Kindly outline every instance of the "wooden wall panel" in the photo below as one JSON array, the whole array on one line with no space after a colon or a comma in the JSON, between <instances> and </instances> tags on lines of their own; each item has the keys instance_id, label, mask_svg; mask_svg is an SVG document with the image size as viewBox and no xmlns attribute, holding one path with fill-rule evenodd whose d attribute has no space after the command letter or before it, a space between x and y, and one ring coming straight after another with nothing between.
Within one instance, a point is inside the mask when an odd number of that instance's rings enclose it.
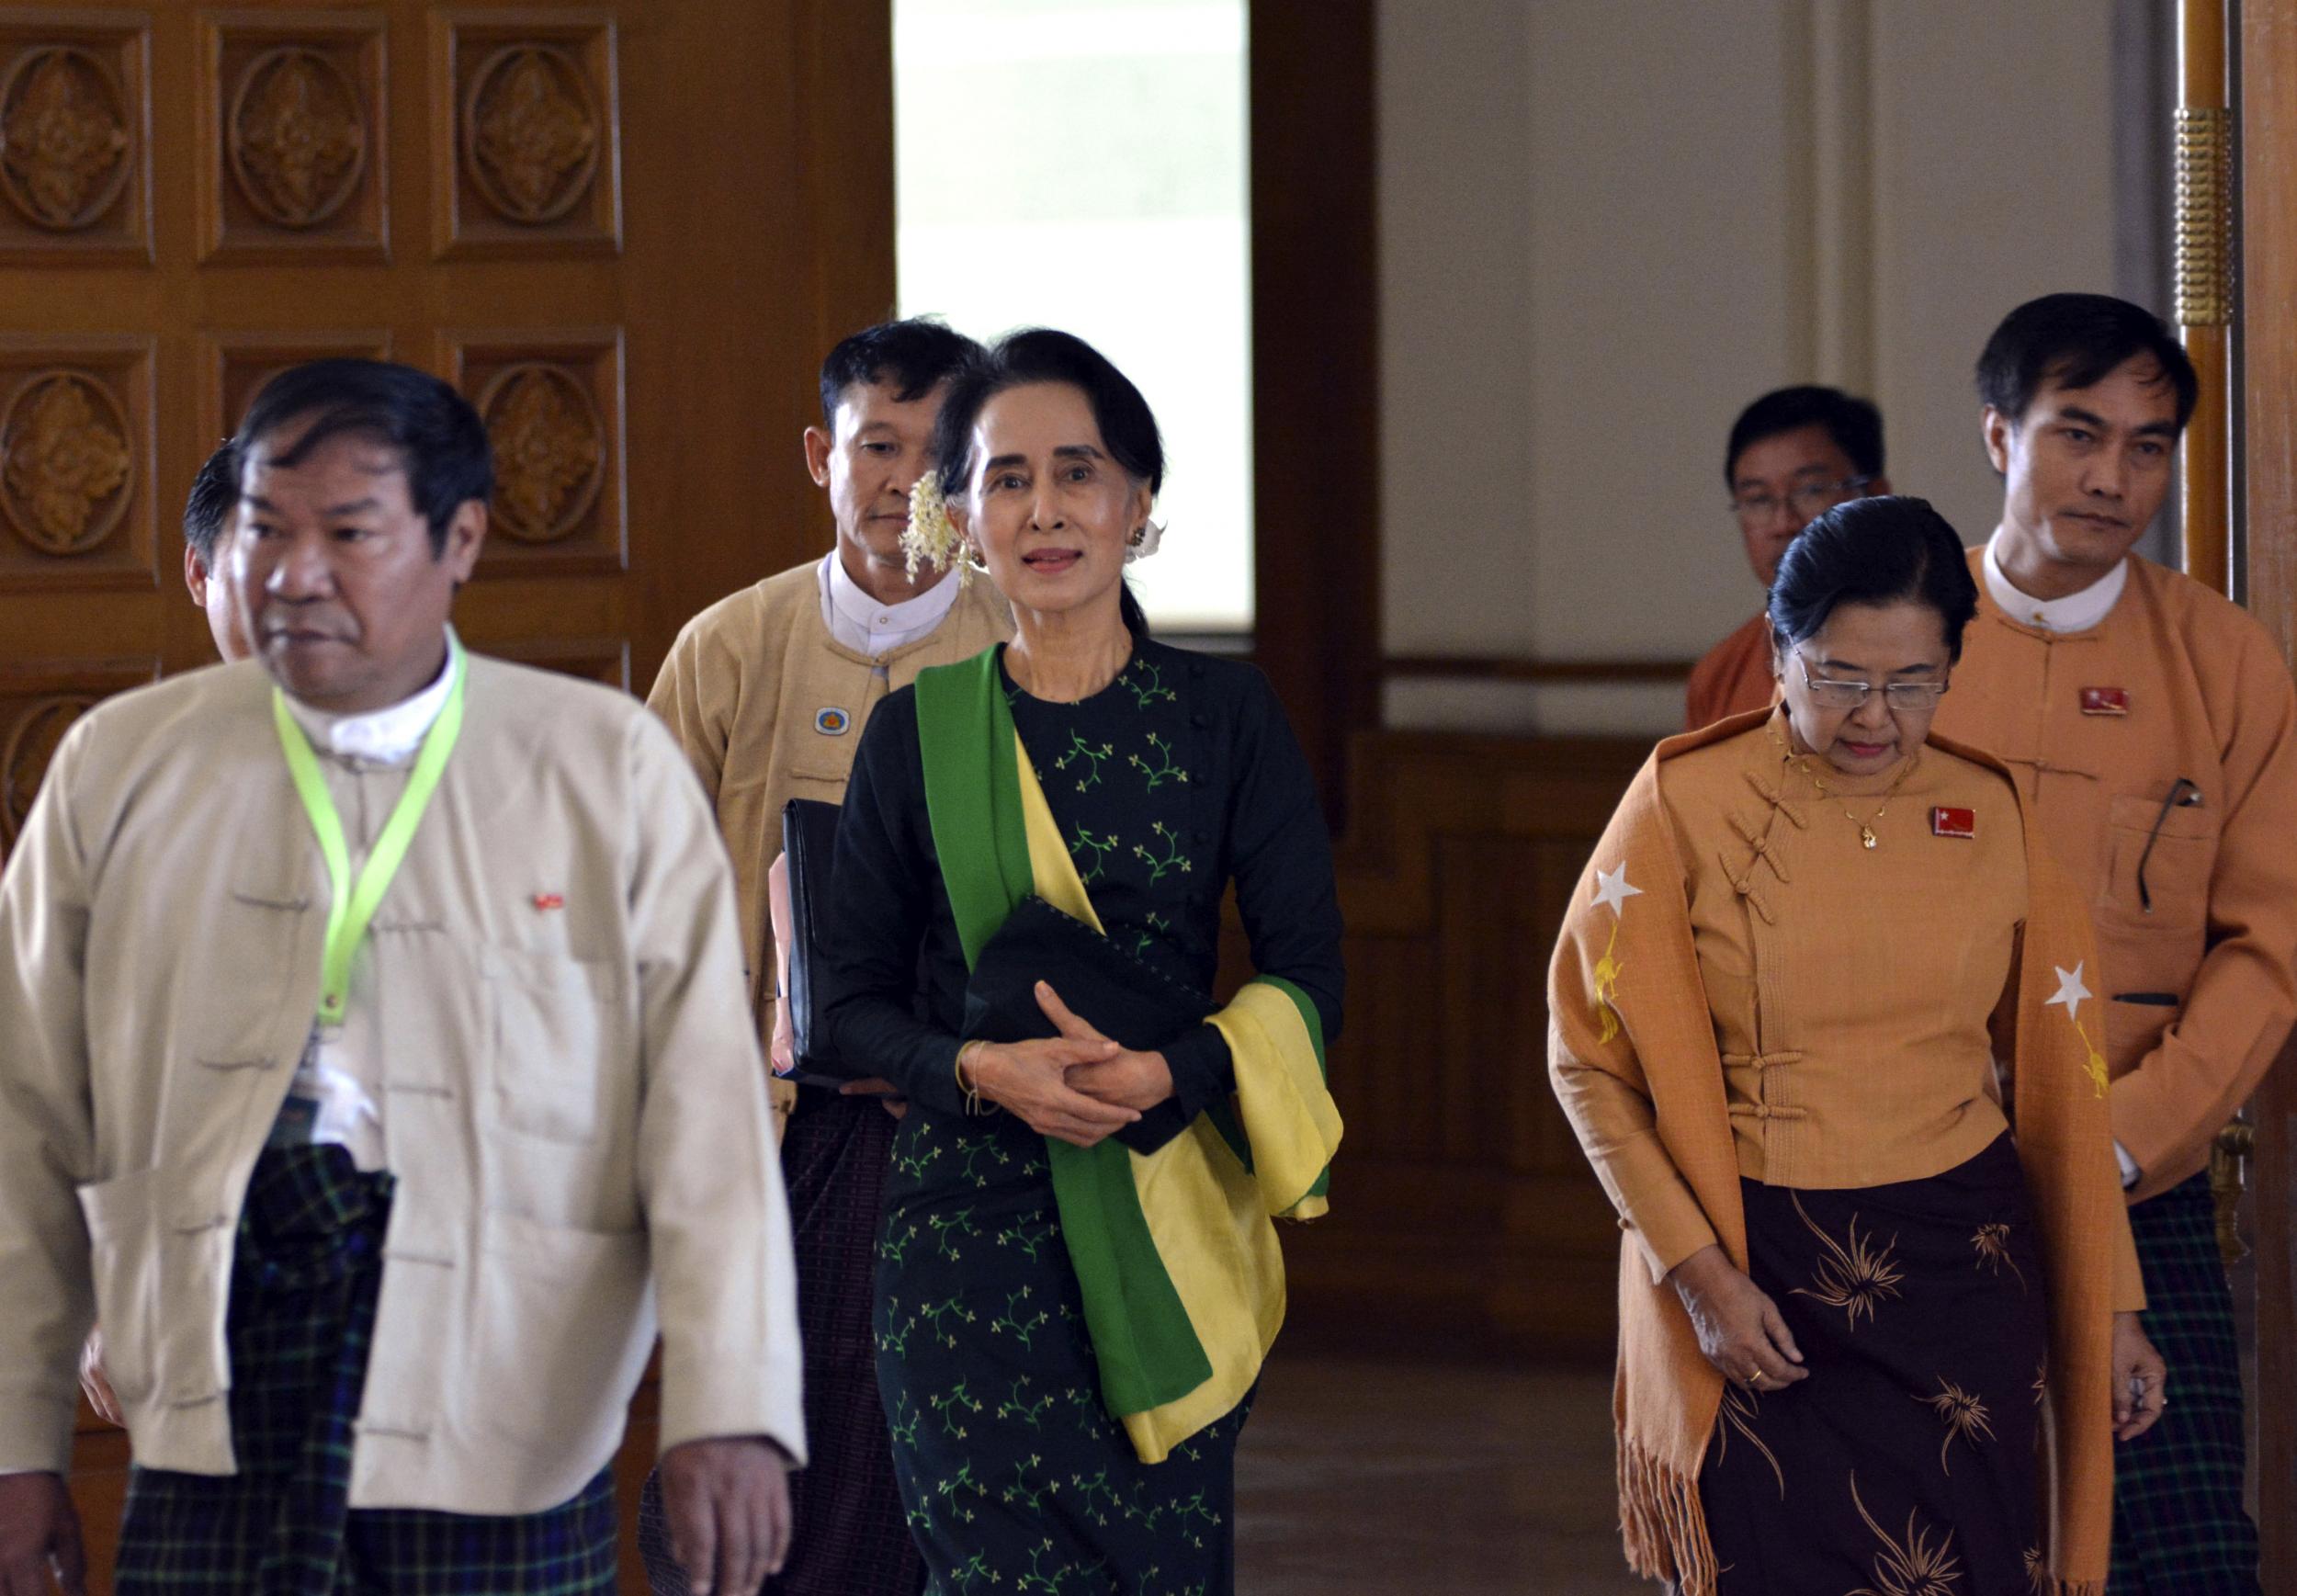
<instances>
[{"instance_id":1,"label":"wooden wall panel","mask_svg":"<svg viewBox=\"0 0 2297 1596\"><path fill-rule=\"evenodd\" d=\"M104 661L76 660L0 663L0 858L12 846L59 741L80 715L110 694L157 679L158 660L128 658Z\"/></svg>"},{"instance_id":2,"label":"wooden wall panel","mask_svg":"<svg viewBox=\"0 0 2297 1596\"><path fill-rule=\"evenodd\" d=\"M148 261L152 255L149 31L141 17L91 10L11 6L0 14L0 261L41 266Z\"/></svg>"},{"instance_id":3,"label":"wooden wall panel","mask_svg":"<svg viewBox=\"0 0 2297 1596\"><path fill-rule=\"evenodd\" d=\"M198 202L204 253L208 258L378 264L389 260L389 136L384 14L378 10L232 10L203 17L203 67L198 85L201 148Z\"/></svg>"},{"instance_id":4,"label":"wooden wall panel","mask_svg":"<svg viewBox=\"0 0 2297 1596\"><path fill-rule=\"evenodd\" d=\"M816 371L830 345L894 305L890 0L644 0L481 7L405 0L243 0L221 6L84 0L69 7L0 6L0 753L16 733L4 808L21 814L56 735L103 696L212 658L206 621L182 591L177 520L192 476L267 375L296 360L334 354L390 354L454 379L484 406L504 458L504 526L457 616L472 646L617 686L648 685L678 628L710 602L827 547L829 521L793 446L816 412ZM80 1449L91 1540L105 1545L116 1523L121 1438L91 1426ZM620 1469L627 1484L642 1473L651 1432L635 1432Z\"/></svg>"},{"instance_id":5,"label":"wooden wall panel","mask_svg":"<svg viewBox=\"0 0 2297 1596\"><path fill-rule=\"evenodd\" d=\"M623 639L506 639L499 640L466 635L466 642L474 650L521 663L559 672L627 691L630 689L628 643Z\"/></svg>"},{"instance_id":6,"label":"wooden wall panel","mask_svg":"<svg viewBox=\"0 0 2297 1596\"><path fill-rule=\"evenodd\" d=\"M611 11L531 7L445 10L435 14L432 25L434 141L434 249L442 257L515 256L538 253L614 253L621 244L621 204L616 24Z\"/></svg>"},{"instance_id":7,"label":"wooden wall panel","mask_svg":"<svg viewBox=\"0 0 2297 1596\"><path fill-rule=\"evenodd\" d=\"M51 588L151 587L154 583L153 339L130 334L74 336L0 335L0 594Z\"/></svg>"},{"instance_id":8,"label":"wooden wall panel","mask_svg":"<svg viewBox=\"0 0 2297 1596\"><path fill-rule=\"evenodd\" d=\"M1251 5L1248 13L1256 622L1253 655L1282 697L1337 825L1345 824L1345 758L1352 735L1379 720L1380 424L1378 229L1375 118L1375 15L1373 0L1318 0L1318 5Z\"/></svg>"},{"instance_id":9,"label":"wooden wall panel","mask_svg":"<svg viewBox=\"0 0 2297 1596\"><path fill-rule=\"evenodd\" d=\"M1545 991L1548 955L1583 864L1648 746L1638 742L1518 741L1421 733L1362 734L1352 749L1351 829L1337 853L1350 984L1347 1024L1329 1064L1347 1129L1330 1218L1285 1231L1296 1332L1320 1341L1381 1341L1439 1326L1445 1343L1601 1357L1612 1343L1617 1223L1547 1085Z\"/></svg>"},{"instance_id":10,"label":"wooden wall panel","mask_svg":"<svg viewBox=\"0 0 2297 1596\"><path fill-rule=\"evenodd\" d=\"M497 478L490 538L477 572L481 577L515 572L617 572L626 565L622 335L617 327L564 331L510 329L484 332L447 331L440 334L440 366L478 410L491 435Z\"/></svg>"}]
</instances>

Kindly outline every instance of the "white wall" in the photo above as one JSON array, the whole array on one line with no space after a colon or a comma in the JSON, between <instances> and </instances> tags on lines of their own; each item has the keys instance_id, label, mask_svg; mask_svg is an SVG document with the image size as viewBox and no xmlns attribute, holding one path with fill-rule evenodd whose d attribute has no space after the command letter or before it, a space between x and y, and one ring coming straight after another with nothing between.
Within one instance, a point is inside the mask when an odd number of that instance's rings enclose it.
<instances>
[{"instance_id":1,"label":"white wall","mask_svg":"<svg viewBox=\"0 0 2297 1596\"><path fill-rule=\"evenodd\" d=\"M1385 641L1390 654L1495 654L1551 660L1691 658L1760 602L1726 510L1720 459L1730 420L1757 393L1791 381L1829 381L1872 395L1884 409L1894 485L1930 498L1972 541L1990 529L1999 501L1977 439L1969 369L1987 331L2010 306L2041 291L2112 289L2115 238L2110 6L2081 0L1382 0L1379 34ZM1391 722L1561 732L1669 730L1680 715L1673 686L1461 685L1421 679L1390 685Z\"/></svg>"},{"instance_id":2,"label":"white wall","mask_svg":"<svg viewBox=\"0 0 2297 1596\"><path fill-rule=\"evenodd\" d=\"M902 314L936 314L985 341L1024 324L1058 326L1092 341L1139 386L1164 428L1168 470L1156 517L1170 532L1158 557L1129 569L1149 617L1167 628L1250 629L1253 576L1245 0L897 0L894 10L899 300Z\"/></svg>"}]
</instances>

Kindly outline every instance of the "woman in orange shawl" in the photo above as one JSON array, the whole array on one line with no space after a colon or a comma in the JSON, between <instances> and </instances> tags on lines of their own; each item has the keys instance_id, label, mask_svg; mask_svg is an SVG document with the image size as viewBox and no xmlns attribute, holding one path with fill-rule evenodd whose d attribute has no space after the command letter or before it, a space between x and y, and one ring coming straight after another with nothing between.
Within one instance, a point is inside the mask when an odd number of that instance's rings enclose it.
<instances>
[{"instance_id":1,"label":"woman in orange shawl","mask_svg":"<svg viewBox=\"0 0 2297 1596\"><path fill-rule=\"evenodd\" d=\"M1621 1353L1616 1394L1623 1530L1631 1564L1693 1596L1989 1596L2032 1590L2099 1596L2106 1568L2112 1437L2138 1434L2161 1410L2164 1370L2135 1323L2143 1298L2110 1144L2088 923L2027 827L2013 784L1990 758L1927 736L1976 600L1957 537L1924 502L1884 497L1840 505L1806 527L1782 560L1770 607L1783 704L1661 743L1612 819L1568 911L1551 972L1551 1074L1562 1103L1622 1218Z\"/></svg>"}]
</instances>

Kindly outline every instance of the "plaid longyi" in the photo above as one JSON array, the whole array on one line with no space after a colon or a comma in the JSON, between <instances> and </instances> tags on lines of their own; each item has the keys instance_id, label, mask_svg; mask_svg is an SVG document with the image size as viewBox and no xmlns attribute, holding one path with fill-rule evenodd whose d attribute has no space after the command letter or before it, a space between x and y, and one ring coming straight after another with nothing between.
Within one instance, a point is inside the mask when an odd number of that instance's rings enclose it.
<instances>
[{"instance_id":1,"label":"plaid longyi","mask_svg":"<svg viewBox=\"0 0 2297 1596\"><path fill-rule=\"evenodd\" d=\"M235 1476L210 1477L137 1467L131 1475L113 1589L128 1596L609 1596L615 1582L617 1521L611 1472L603 1472L569 1503L536 1515L477 1516L418 1510L349 1510L348 1488L354 1432L372 1335L392 1184L389 1173L361 1174L340 1146L267 1148L254 1171L238 1230L227 1322Z\"/></svg>"},{"instance_id":2,"label":"plaid longyi","mask_svg":"<svg viewBox=\"0 0 2297 1596\"><path fill-rule=\"evenodd\" d=\"M2216 1239L2213 1200L2205 1172L2130 1210L2148 1303L2141 1323L2167 1364L2167 1404L2162 1418L2146 1434L2116 1448L2112 1559L2108 1586L2110 1596L2259 1596L2258 1545L2256 1529L2244 1506L2245 1442L2244 1399L2231 1296Z\"/></svg>"}]
</instances>

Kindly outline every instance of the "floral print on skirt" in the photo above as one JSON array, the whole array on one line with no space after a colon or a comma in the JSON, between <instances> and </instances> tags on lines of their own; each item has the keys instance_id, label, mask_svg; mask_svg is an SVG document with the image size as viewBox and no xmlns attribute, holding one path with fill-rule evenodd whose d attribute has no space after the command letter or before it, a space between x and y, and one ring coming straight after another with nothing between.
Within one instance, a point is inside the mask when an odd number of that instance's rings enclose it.
<instances>
[{"instance_id":1,"label":"floral print on skirt","mask_svg":"<svg viewBox=\"0 0 2297 1596\"><path fill-rule=\"evenodd\" d=\"M908 1523L927 1563L931 1596L1033 1592L1045 1596L1223 1596L1233 1590L1233 1469L1235 1446L1251 1398L1152 1466L1143 1464L1105 1405L1054 1198L1044 1138L1008 1114L970 1120L913 1107L897 1133L880 1234L875 1329L878 1375Z\"/></svg>"},{"instance_id":2,"label":"floral print on skirt","mask_svg":"<svg viewBox=\"0 0 2297 1596\"><path fill-rule=\"evenodd\" d=\"M1805 1357L1810 1376L1783 1390L1755 1392L1729 1385L1700 1481L1723 1596L1793 1592L1819 1596L1996 1596L2052 1588L2042 1570L2036 1449L2047 1344L2043 1267L2016 1149L2007 1133L1974 1159L1936 1177L1856 1189L1794 1190L1742 1180L1753 1279L1777 1304Z\"/></svg>"}]
</instances>

